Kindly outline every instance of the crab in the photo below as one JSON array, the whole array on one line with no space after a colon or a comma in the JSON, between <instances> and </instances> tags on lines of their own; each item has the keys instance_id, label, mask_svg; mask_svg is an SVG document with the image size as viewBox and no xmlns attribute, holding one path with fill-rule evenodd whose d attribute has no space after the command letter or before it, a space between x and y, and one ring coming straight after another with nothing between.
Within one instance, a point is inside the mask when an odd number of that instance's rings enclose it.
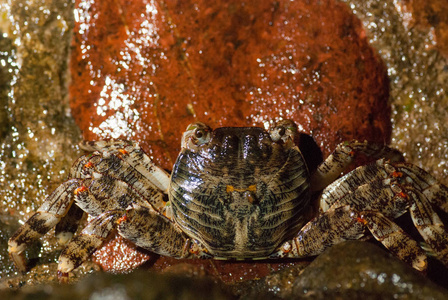
<instances>
[{"instance_id":1,"label":"crab","mask_svg":"<svg viewBox=\"0 0 448 300\"><path fill-rule=\"evenodd\" d=\"M23 251L56 225L55 232L60 242L66 244L59 257L58 272L62 278L86 261L93 252L98 249L113 231L140 247L161 255L179 258L249 259L296 258L318 255L330 246L343 241L372 236L398 257L420 271L427 269L427 250L435 255L444 265L448 267L448 235L434 208L448 212L448 189L419 167L405 162L400 152L384 145L353 141L342 143L311 173L296 143L298 135L296 123L284 119L267 130L257 127L221 127L213 130L203 123L190 123L182 137L181 149L170 176L167 172L155 165L136 143L122 140L83 142L79 146L90 153L80 157L71 168L70 178L49 195L34 215L21 226L8 242L10 256L20 272L28 270ZM428 247L424 249L397 225L393 220L409 211L414 224ZM362 154L376 161L347 172L357 154ZM74 234L84 213L90 215L91 219L79 234Z\"/></svg>"}]
</instances>

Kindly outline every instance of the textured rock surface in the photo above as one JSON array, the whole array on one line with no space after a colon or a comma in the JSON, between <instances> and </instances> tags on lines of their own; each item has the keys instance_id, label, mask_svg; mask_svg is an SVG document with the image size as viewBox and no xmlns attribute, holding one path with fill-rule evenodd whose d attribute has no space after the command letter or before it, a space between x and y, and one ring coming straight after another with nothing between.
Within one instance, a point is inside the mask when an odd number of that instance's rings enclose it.
<instances>
[{"instance_id":1,"label":"textured rock surface","mask_svg":"<svg viewBox=\"0 0 448 300\"><path fill-rule=\"evenodd\" d=\"M242 283L241 286L247 285L251 288L242 288L242 297L255 298L262 296L275 298L286 299L293 297L316 299L345 299L349 298L358 299L446 299L448 291L436 285L423 275L378 247L370 243L355 241L349 241L332 247L319 256L307 267L303 270L293 267L285 269L275 274L266 277L259 281ZM446 273L440 275L446 277Z\"/></svg>"},{"instance_id":2,"label":"textured rock surface","mask_svg":"<svg viewBox=\"0 0 448 300\"><path fill-rule=\"evenodd\" d=\"M76 120L87 139L121 136L136 140L166 169L170 169L179 150L181 134L188 124L194 121L201 121L213 126L264 126L279 118L290 118L297 122L303 132L312 134L326 155L331 152L336 144L346 139L357 138L383 142L388 141L390 134L388 95L388 83L384 66L366 42L364 30L345 5L335 1L276 1L224 1L220 2L200 1L111 1L97 1L93 3L79 2L76 12L79 21L76 25L72 61L71 107Z\"/></svg>"},{"instance_id":3,"label":"textured rock surface","mask_svg":"<svg viewBox=\"0 0 448 300\"><path fill-rule=\"evenodd\" d=\"M133 273L122 275L115 275L104 273L99 273L93 276L90 276L73 285L63 285L49 284L31 287L30 286L23 288L20 292L4 290L0 292L0 296L4 299L174 299L230 299L234 298L230 293L214 283L213 281L204 279L194 279L183 276L164 275L149 273L146 271L137 271Z\"/></svg>"},{"instance_id":4,"label":"textured rock surface","mask_svg":"<svg viewBox=\"0 0 448 300\"><path fill-rule=\"evenodd\" d=\"M445 1L384 1L370 0L368 1L345 1L362 21L367 33L371 45L377 49L379 54L385 62L390 80L393 128L391 145L404 152L407 160L416 164L432 173L444 183L448 185L448 90L448 75L447 60L437 49L434 31L447 31L447 27L442 21L428 27L414 25L424 20L414 19L412 13L417 12L417 18L429 11L431 21L444 20L448 14L448 8ZM446 47L448 39L439 36L440 44ZM412 5L419 7L439 7L435 10L416 8L412 9Z\"/></svg>"},{"instance_id":5,"label":"textured rock surface","mask_svg":"<svg viewBox=\"0 0 448 300\"><path fill-rule=\"evenodd\" d=\"M70 41L74 24L73 5L70 1L0 1L0 88L0 207L1 237L7 240L5 236L9 231L6 227L17 228L19 221L26 218L39 207L43 199L60 183L66 178L68 170L77 154L77 143L80 138L80 131L71 117L68 102L68 58ZM15 273L6 253L6 244L2 243L0 255L0 277L2 281ZM55 248L54 240L50 242L44 240L45 253L52 253ZM54 261L54 253L52 259L44 254L43 261ZM48 272L45 267L40 272Z\"/></svg>"}]
</instances>

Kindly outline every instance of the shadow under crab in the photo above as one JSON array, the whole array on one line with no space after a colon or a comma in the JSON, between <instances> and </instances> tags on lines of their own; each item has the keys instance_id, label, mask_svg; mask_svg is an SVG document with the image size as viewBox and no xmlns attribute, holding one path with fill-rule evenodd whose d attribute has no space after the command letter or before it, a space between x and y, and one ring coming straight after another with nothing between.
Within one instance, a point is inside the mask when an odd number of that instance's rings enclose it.
<instances>
[{"instance_id":1,"label":"shadow under crab","mask_svg":"<svg viewBox=\"0 0 448 300\"><path fill-rule=\"evenodd\" d=\"M38 210L9 240L9 252L19 270L26 271L26 262L22 254L26 247L55 226L60 242L69 242L60 255L58 272L64 277L88 258L106 239L115 227L121 236L141 247L157 254L178 258L208 258L233 260L295 258L319 255L327 248L342 241L363 238L368 232L399 258L421 271L427 268L426 252L392 220L409 211L415 226L432 251L444 265L448 265L448 238L442 222L434 211L433 206L448 212L448 189L422 169L402 161L402 154L386 146L354 141L342 143L311 174L297 145L297 125L286 119L273 126L269 131L256 127L227 127L212 129L202 123L190 124L182 138L182 148L170 176L162 169L155 165L136 143L119 140L84 142L80 147L92 153L80 157L71 169L70 179L59 186L44 202ZM378 160L373 163L359 167L339 178L340 174L348 169L358 153ZM94 217L80 233L71 239L84 212ZM318 212L310 201L314 193L318 193Z\"/></svg>"}]
</instances>

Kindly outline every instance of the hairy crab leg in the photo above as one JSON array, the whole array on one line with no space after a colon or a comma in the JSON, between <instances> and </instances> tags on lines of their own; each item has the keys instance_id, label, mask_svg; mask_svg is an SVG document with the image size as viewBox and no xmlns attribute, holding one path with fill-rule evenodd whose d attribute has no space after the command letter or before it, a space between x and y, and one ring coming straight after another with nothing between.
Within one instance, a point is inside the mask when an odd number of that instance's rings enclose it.
<instances>
[{"instance_id":1,"label":"hairy crab leg","mask_svg":"<svg viewBox=\"0 0 448 300\"><path fill-rule=\"evenodd\" d=\"M56 231L57 237L62 243L66 243L73 235L83 215L83 211L72 204L74 199L76 204L95 217L101 212L116 209L121 209L125 210L130 203L136 203L164 212L167 196L163 193L167 188L169 177L165 171L153 165L149 158L136 145L121 141L112 142L95 142L85 143L85 147L89 150L103 150L79 158L71 168L70 175L76 177L59 186L44 202L38 210L11 238L9 242L9 251L12 259L20 271L26 271L26 261L22 254L28 245L36 241L53 227L57 226ZM96 189L93 193L86 186ZM115 199L112 202L106 199Z\"/></svg>"},{"instance_id":2,"label":"hairy crab leg","mask_svg":"<svg viewBox=\"0 0 448 300\"><path fill-rule=\"evenodd\" d=\"M348 204L327 212L312 220L303 227L295 238L282 244L272 257L289 257L293 258L313 256L318 255L331 246L346 240L355 240L360 238L364 235L365 229L368 229L374 237L393 253L402 260L409 263L415 268L419 270L424 271L427 265L426 256L422 249L418 246L417 242L404 232L400 227L378 212L368 211L355 211Z\"/></svg>"},{"instance_id":3,"label":"hairy crab leg","mask_svg":"<svg viewBox=\"0 0 448 300\"><path fill-rule=\"evenodd\" d=\"M58 273L62 281L67 277L69 272L76 268L89 258L104 242L110 233L114 228L118 228L118 233L126 239L132 241L138 246L158 254L178 258L196 257L209 258L211 257L201 245L189 238L170 220L157 211L143 207L136 206L126 210L113 210L105 212L89 222L79 235L73 238L63 250L59 258Z\"/></svg>"},{"instance_id":4,"label":"hairy crab leg","mask_svg":"<svg viewBox=\"0 0 448 300\"><path fill-rule=\"evenodd\" d=\"M390 251L403 261L420 271L425 271L427 267L427 260L425 252L419 247L418 243L407 234L395 223L378 212L370 211L365 212L360 212L359 221L363 223L368 228L372 235L386 247Z\"/></svg>"},{"instance_id":5,"label":"hairy crab leg","mask_svg":"<svg viewBox=\"0 0 448 300\"><path fill-rule=\"evenodd\" d=\"M86 142L80 146L88 150L101 149L88 156L88 160L86 163L90 177L99 176L96 174L103 174L125 182L145 198L150 200L152 206L158 210L164 208L167 200L166 193L169 181L169 175L163 170L154 165L146 154L134 144L129 145L124 141L115 140L111 141ZM87 171L79 171L82 173Z\"/></svg>"},{"instance_id":6,"label":"hairy crab leg","mask_svg":"<svg viewBox=\"0 0 448 300\"><path fill-rule=\"evenodd\" d=\"M307 223L292 240L285 242L270 258L283 257L291 257L293 258L315 256L321 254L324 250L333 245L349 239L358 239L362 237L364 233L364 228L361 223L356 222L357 214L354 213L348 205L340 207L319 216Z\"/></svg>"},{"instance_id":7,"label":"hairy crab leg","mask_svg":"<svg viewBox=\"0 0 448 300\"><path fill-rule=\"evenodd\" d=\"M416 227L440 260L446 264L447 250L447 235L440 220L425 197L424 192L434 186L434 182L428 178L427 173L412 165L404 163L389 163L382 159L370 165L359 167L331 184L322 192L321 207L324 213L303 227L296 238L285 244L281 251L289 248L293 250L291 256L298 256L317 255L327 247L342 240L359 238L364 232L359 228L359 224L370 231L372 235L393 253L419 270L426 270L426 255L416 242L391 220L410 210ZM437 185L437 189L441 190L442 185Z\"/></svg>"},{"instance_id":8,"label":"hairy crab leg","mask_svg":"<svg viewBox=\"0 0 448 300\"><path fill-rule=\"evenodd\" d=\"M367 165L361 166L333 182L323 190L320 199L320 209L324 212L326 211L337 202L341 205L349 204L350 205L355 205L360 209L376 209L384 211L385 206L392 205L399 206L401 201L392 200L395 194L397 194L401 191L395 192L391 189L393 183L396 170L385 163L384 159L380 159L374 163ZM400 209L406 209L406 207L396 207L395 210Z\"/></svg>"},{"instance_id":9,"label":"hairy crab leg","mask_svg":"<svg viewBox=\"0 0 448 300\"><path fill-rule=\"evenodd\" d=\"M124 181L135 189L144 197L150 200L152 206L158 210L166 210L169 206L166 205L167 197L162 192L166 190L168 185L169 177L167 173L153 164L149 158L135 143L119 140L109 140L111 141L83 142L80 144L81 148L87 151L92 151L93 153L82 156L76 160L70 172L70 178L84 178L99 177L99 174L104 174L115 178ZM82 210L74 206L70 210L67 214L56 227L56 235L61 244L65 244L73 235L76 230L83 215Z\"/></svg>"},{"instance_id":10,"label":"hairy crab leg","mask_svg":"<svg viewBox=\"0 0 448 300\"><path fill-rule=\"evenodd\" d=\"M289 256L302 256L318 254L330 244L336 243L347 238L352 239L358 238L355 233L351 236L338 231L349 232L357 227L344 211L351 212L358 222L370 231L373 236L392 252L418 270L426 270L426 255L416 242L391 220L403 214L409 210L415 226L430 248L432 253L444 264L448 266L448 237L443 224L433 209L431 205L440 206L446 211L447 188L440 184L428 173L414 165L406 163L391 163L381 159L372 164L359 167L335 181L323 190L321 197L321 209L324 213L303 227L296 238L292 241L286 243L280 251L291 248L293 253ZM325 238L325 231L330 231L332 239Z\"/></svg>"},{"instance_id":11,"label":"hairy crab leg","mask_svg":"<svg viewBox=\"0 0 448 300\"><path fill-rule=\"evenodd\" d=\"M57 237L59 244L64 245L72 238L74 234L77 230L82 218L84 215L84 210L73 204L65 216L61 218L60 222L56 224L55 231L55 236ZM70 170L69 178L77 178L81 180L85 178L90 178L92 175L91 163L89 161L92 155L83 155L76 160Z\"/></svg>"},{"instance_id":12,"label":"hairy crab leg","mask_svg":"<svg viewBox=\"0 0 448 300\"><path fill-rule=\"evenodd\" d=\"M73 236L77 230L80 223L84 215L84 211L76 205L72 205L66 215L56 224L55 231L55 236L57 237L59 245L64 245L68 243L68 242Z\"/></svg>"},{"instance_id":13,"label":"hairy crab leg","mask_svg":"<svg viewBox=\"0 0 448 300\"><path fill-rule=\"evenodd\" d=\"M175 223L158 212L152 211L145 208L136 208L128 211L125 216L118 225L118 231L121 236L128 240L145 249L158 254L178 258L184 258L195 257L210 258L211 256L207 254L205 248L200 247L200 245L186 236Z\"/></svg>"},{"instance_id":14,"label":"hairy crab leg","mask_svg":"<svg viewBox=\"0 0 448 300\"><path fill-rule=\"evenodd\" d=\"M401 191L403 197L407 198L412 219L415 226L429 247L428 251L435 255L445 266L448 266L448 234L442 222L433 207L438 207L447 212L448 188L439 182L432 176L422 169L412 164L406 163L395 163L391 164L385 164L385 168L388 169L395 179L390 183L396 185Z\"/></svg>"},{"instance_id":15,"label":"hairy crab leg","mask_svg":"<svg viewBox=\"0 0 448 300\"><path fill-rule=\"evenodd\" d=\"M108 158L110 154L113 155L125 162L141 174L157 189L167 194L170 179L169 174L159 167L154 164L151 160L135 142L132 142L120 140L110 140L108 141L84 141L79 144L81 148L87 151L97 151L101 153L104 158Z\"/></svg>"},{"instance_id":16,"label":"hairy crab leg","mask_svg":"<svg viewBox=\"0 0 448 300\"><path fill-rule=\"evenodd\" d=\"M73 196L74 192L79 186L79 180L73 179L63 183L52 193L46 199L34 215L27 220L24 225L22 225L8 241L8 251L14 263L19 271L26 272L26 261L22 253L26 248L29 245L35 242L43 235L56 225L67 212L73 203Z\"/></svg>"},{"instance_id":17,"label":"hairy crab leg","mask_svg":"<svg viewBox=\"0 0 448 300\"><path fill-rule=\"evenodd\" d=\"M406 179L406 176L410 178L407 179L409 185L412 183L412 187L418 189L433 206L441 208L444 211L448 213L448 187L447 187L439 182L431 175L422 169L412 164L408 163L396 163L391 165L396 169L396 172L402 173L401 177Z\"/></svg>"},{"instance_id":18,"label":"hairy crab leg","mask_svg":"<svg viewBox=\"0 0 448 300\"><path fill-rule=\"evenodd\" d=\"M164 216L151 205L151 201L149 201L134 190L134 188L125 182L112 177L106 174L96 173L93 178L87 178L82 181L82 185L78 188L75 198L75 203L90 215L95 217L63 250L59 259L58 272L62 281L67 277L69 272L76 268L91 256L91 254L101 247L107 237L114 228L118 227L120 235L121 233L120 228L122 223L126 224L136 213L134 211L136 206L140 210L145 211L151 218L156 219L152 223L150 219L140 221L145 224L139 224L138 228L134 228L134 233L145 235L149 229L148 224L160 225L160 218L174 226L174 223ZM164 234L170 234L156 227L156 231L152 233L158 237L154 243L165 243L170 237L164 237ZM125 226L124 232L129 233ZM132 228L133 224L126 226Z\"/></svg>"},{"instance_id":19,"label":"hairy crab leg","mask_svg":"<svg viewBox=\"0 0 448 300\"><path fill-rule=\"evenodd\" d=\"M340 176L342 172L346 171L353 161L355 156L360 153L370 158L385 158L392 161L403 161L403 155L397 150L383 145L373 144L366 142L359 142L355 140L349 142L345 142L338 145L333 153L329 155L325 161L319 165L316 171L311 176L311 189L314 191L320 191Z\"/></svg>"},{"instance_id":20,"label":"hairy crab leg","mask_svg":"<svg viewBox=\"0 0 448 300\"><path fill-rule=\"evenodd\" d=\"M89 258L91 254L101 246L112 230L116 225L117 220L126 212L120 211L109 211L100 215L94 219L83 229L81 233L73 238L63 250L59 256L58 271L58 275L63 281L63 277L67 277L69 272L76 268Z\"/></svg>"},{"instance_id":21,"label":"hairy crab leg","mask_svg":"<svg viewBox=\"0 0 448 300\"><path fill-rule=\"evenodd\" d=\"M442 222L426 199L424 195L418 191L414 191L408 191L408 195L413 199L413 203L410 208L411 217L415 226L423 238L430 248L428 252L432 252L445 266L448 266L448 235Z\"/></svg>"}]
</instances>

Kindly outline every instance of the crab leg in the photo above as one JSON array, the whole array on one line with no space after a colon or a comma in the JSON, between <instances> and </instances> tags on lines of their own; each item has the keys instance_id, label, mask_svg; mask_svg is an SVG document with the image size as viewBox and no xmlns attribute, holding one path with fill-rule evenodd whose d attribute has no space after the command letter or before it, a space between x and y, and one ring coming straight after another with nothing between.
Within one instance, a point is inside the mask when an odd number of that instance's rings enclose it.
<instances>
[{"instance_id":1,"label":"crab leg","mask_svg":"<svg viewBox=\"0 0 448 300\"><path fill-rule=\"evenodd\" d=\"M79 146L85 150L95 152L92 154L84 155L77 159L70 171L70 178L87 178L98 177L102 174L115 178L121 181L125 181L144 197L150 200L152 206L159 210L164 210L166 198L161 191L165 191L167 188L169 177L167 173L153 164L147 155L134 143L118 140L109 140L111 141L83 142ZM76 230L83 215L83 211L74 205L63 219L56 225L56 235L61 244L65 244L73 235Z\"/></svg>"},{"instance_id":2,"label":"crab leg","mask_svg":"<svg viewBox=\"0 0 448 300\"><path fill-rule=\"evenodd\" d=\"M426 199L424 195L418 191L408 191L408 194L414 201L410 208L411 217L415 226L432 251L436 256L444 265L448 266L448 235L442 222Z\"/></svg>"},{"instance_id":3,"label":"crab leg","mask_svg":"<svg viewBox=\"0 0 448 300\"><path fill-rule=\"evenodd\" d=\"M143 208L136 208L128 211L120 221L118 227L119 234L128 240L132 241L138 246L158 254L178 258L185 258L198 253L194 250L194 246L191 241L175 224L175 223L157 212Z\"/></svg>"},{"instance_id":4,"label":"crab leg","mask_svg":"<svg viewBox=\"0 0 448 300\"><path fill-rule=\"evenodd\" d=\"M384 145L372 144L365 142L359 142L355 140L349 142L345 142L338 145L333 153L329 155L327 159L320 165L311 177L311 189L314 191L319 191L327 186L337 178L350 166L353 161L355 156L360 153L370 158L379 158L383 157L392 161L402 161L403 157L400 152Z\"/></svg>"},{"instance_id":5,"label":"crab leg","mask_svg":"<svg viewBox=\"0 0 448 300\"><path fill-rule=\"evenodd\" d=\"M447 238L440 220L434 212L422 193L419 189L427 189L433 187L433 182L426 177L427 173L416 167L403 163L391 164L380 159L376 163L358 168L331 184L321 194L321 208L324 213L303 227L296 237L291 241L286 243L280 251L291 251L290 256L298 256L317 255L328 247L345 239L357 239L364 234L364 229L368 229L373 236L398 257L409 263L418 270L424 270L426 266L426 256L415 240L410 237L397 225L390 220L403 214L409 209L413 215L414 222L424 238L442 260L446 261Z\"/></svg>"},{"instance_id":6,"label":"crab leg","mask_svg":"<svg viewBox=\"0 0 448 300\"><path fill-rule=\"evenodd\" d=\"M146 154L135 144L119 140L112 140L110 141L84 142L81 146L84 149L95 152L88 156L88 160L85 164L85 168L80 170L75 170L74 175L88 173L90 177L97 177L97 174L103 174L125 182L139 193L143 197L150 200L152 206L158 210L164 208L166 199L165 196L169 183L169 175L162 169L154 165Z\"/></svg>"},{"instance_id":7,"label":"crab leg","mask_svg":"<svg viewBox=\"0 0 448 300\"><path fill-rule=\"evenodd\" d=\"M369 229L370 233L390 251L403 261L420 271L425 271L427 267L427 260L425 252L418 246L418 243L407 234L395 223L390 220L380 213L371 211L361 212L357 220L361 222Z\"/></svg>"},{"instance_id":8,"label":"crab leg","mask_svg":"<svg viewBox=\"0 0 448 300\"><path fill-rule=\"evenodd\" d=\"M138 246L158 254L179 258L194 257L210 257L202 247L197 243L191 240L170 220L154 210L138 206L125 211L121 210L108 211L102 214L91 221L64 249L59 257L58 274L62 279L67 276L69 272L76 268L89 258L104 242L112 230L116 227L120 235L133 242Z\"/></svg>"},{"instance_id":9,"label":"crab leg","mask_svg":"<svg viewBox=\"0 0 448 300\"><path fill-rule=\"evenodd\" d=\"M424 196L433 206L438 207L448 213L448 188L442 184L441 184L432 176L428 173L422 169L412 164L406 163L396 163L391 165L396 169L396 171L402 173L401 177L405 178L407 176L409 177L408 181L412 180L412 186L422 192Z\"/></svg>"},{"instance_id":10,"label":"crab leg","mask_svg":"<svg viewBox=\"0 0 448 300\"><path fill-rule=\"evenodd\" d=\"M57 237L59 245L64 245L72 238L74 234L77 230L82 218L84 215L84 211L76 205L72 205L65 216L61 218L61 220L56 224L55 231L55 236Z\"/></svg>"},{"instance_id":11,"label":"crab leg","mask_svg":"<svg viewBox=\"0 0 448 300\"><path fill-rule=\"evenodd\" d=\"M402 260L409 263L415 268L422 271L426 269L427 263L425 254L418 244L397 225L379 213L371 211L364 211L358 212L346 205L335 209L319 216L304 226L293 240L285 242L272 257L282 257L286 256L295 258L319 255L328 247L346 240L356 240L363 236L366 228L370 231L374 237L393 253Z\"/></svg>"},{"instance_id":12,"label":"crab leg","mask_svg":"<svg viewBox=\"0 0 448 300\"><path fill-rule=\"evenodd\" d=\"M109 211L100 215L94 219L83 229L81 233L68 243L61 253L59 258L58 271L58 276L66 277L68 273L80 265L97 249L102 245L112 230L116 225L117 220L126 212L120 211Z\"/></svg>"},{"instance_id":13,"label":"crab leg","mask_svg":"<svg viewBox=\"0 0 448 300\"><path fill-rule=\"evenodd\" d=\"M55 231L55 235L58 239L59 244L64 245L71 239L78 228L82 218L84 215L84 211L76 205L72 205L66 215L56 224ZM70 170L69 178L77 178L81 180L85 178L90 178L92 175L92 171L91 164L89 161L93 155L83 155L76 160Z\"/></svg>"},{"instance_id":14,"label":"crab leg","mask_svg":"<svg viewBox=\"0 0 448 300\"><path fill-rule=\"evenodd\" d=\"M44 202L39 208L35 214L22 225L8 241L8 250L13 261L17 268L22 272L26 271L26 262L22 252L26 249L27 245L31 244L39 239L43 235L56 225L67 212L73 203L73 193L79 186L79 182L76 178L62 183Z\"/></svg>"},{"instance_id":15,"label":"crab leg","mask_svg":"<svg viewBox=\"0 0 448 300\"><path fill-rule=\"evenodd\" d=\"M169 185L169 174L154 164L151 160L142 150L137 143L120 140L110 140L108 141L96 141L90 142L84 141L80 143L80 147L85 150L93 152L94 151L100 152L104 158L109 158L110 155L114 155L136 170L139 173L150 182L150 185L165 193L167 192Z\"/></svg>"},{"instance_id":16,"label":"crab leg","mask_svg":"<svg viewBox=\"0 0 448 300\"><path fill-rule=\"evenodd\" d=\"M391 169L386 166L384 160L380 159L375 163L359 167L335 181L324 189L320 198L320 209L325 212L336 202L343 198L343 203L353 205L354 203L359 205L361 209L370 203L376 201L375 199L379 199L380 190L381 190L387 181L383 182L384 179L394 179L393 173L396 169ZM384 205L388 204L393 196L389 196L383 195L382 198L388 201L382 201L381 205L378 205L374 208L384 210ZM354 192L359 192L361 199L354 196ZM375 198L370 197L368 196L376 193ZM358 189L362 186L365 191ZM369 199L362 199L364 195ZM390 187L390 183L386 186Z\"/></svg>"},{"instance_id":17,"label":"crab leg","mask_svg":"<svg viewBox=\"0 0 448 300\"><path fill-rule=\"evenodd\" d=\"M361 223L356 222L356 214L351 210L349 206L343 206L321 215L307 223L299 232L296 237L291 240L284 243L270 258L285 257L293 257L291 258L314 256L318 255L329 247L333 245L349 239L358 239L362 237L364 233L364 229Z\"/></svg>"}]
</instances>

